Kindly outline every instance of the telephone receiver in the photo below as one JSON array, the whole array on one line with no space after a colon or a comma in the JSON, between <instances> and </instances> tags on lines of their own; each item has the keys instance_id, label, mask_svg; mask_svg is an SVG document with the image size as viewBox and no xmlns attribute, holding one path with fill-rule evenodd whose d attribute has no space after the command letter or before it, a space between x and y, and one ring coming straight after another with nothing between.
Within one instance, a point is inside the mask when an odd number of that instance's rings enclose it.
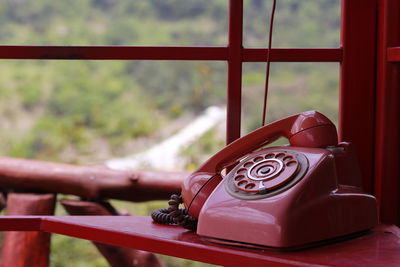
<instances>
[{"instance_id":1,"label":"telephone receiver","mask_svg":"<svg viewBox=\"0 0 400 267\"><path fill-rule=\"evenodd\" d=\"M269 144L281 137L287 138L292 146L317 148L337 145L337 135L335 125L326 117L320 113L315 111L308 111L285 118L274 122L256 130L245 136L233 142L218 152L209 159L186 179L183 184L182 193L184 204L190 215L197 218L205 201L213 190L222 180L221 171L225 168L234 163L250 152Z\"/></svg>"},{"instance_id":2,"label":"telephone receiver","mask_svg":"<svg viewBox=\"0 0 400 267\"><path fill-rule=\"evenodd\" d=\"M164 223L172 224L178 222L182 226L192 229L191 223L195 223L197 234L206 240L216 243L244 247L267 249L271 248L281 250L301 248L334 240L368 230L378 224L376 197L362 192L362 179L354 146L350 143L344 142L339 143L335 126L327 117L316 111L307 111L268 124L240 138L223 148L204 163L183 182L181 198L186 210L177 211L177 196L169 202L170 210L164 209L165 213L174 213L175 219L168 218L163 213L153 217L164 217ZM271 147L265 146L281 137L286 137L289 142L289 146ZM225 169L226 175L222 174Z\"/></svg>"}]
</instances>

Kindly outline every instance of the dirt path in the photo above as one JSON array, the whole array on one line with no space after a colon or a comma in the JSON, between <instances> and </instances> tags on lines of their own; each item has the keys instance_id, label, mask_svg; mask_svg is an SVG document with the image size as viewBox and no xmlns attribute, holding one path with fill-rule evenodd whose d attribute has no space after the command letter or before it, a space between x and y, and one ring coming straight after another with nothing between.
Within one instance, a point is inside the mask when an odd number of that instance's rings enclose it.
<instances>
[{"instance_id":1,"label":"dirt path","mask_svg":"<svg viewBox=\"0 0 400 267\"><path fill-rule=\"evenodd\" d=\"M175 134L143 152L126 157L113 159L106 161L105 164L111 168L118 169L134 169L147 168L163 170L181 170L187 161L180 155L180 151L187 147L209 130L226 120L226 112L225 108L211 106L205 110L202 114L193 120Z\"/></svg>"}]
</instances>

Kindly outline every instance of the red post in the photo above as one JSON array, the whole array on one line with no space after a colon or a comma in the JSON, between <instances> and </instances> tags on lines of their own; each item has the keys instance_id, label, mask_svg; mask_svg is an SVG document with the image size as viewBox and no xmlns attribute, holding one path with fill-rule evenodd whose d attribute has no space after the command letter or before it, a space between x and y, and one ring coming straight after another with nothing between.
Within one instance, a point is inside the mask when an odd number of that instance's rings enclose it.
<instances>
[{"instance_id":1,"label":"red post","mask_svg":"<svg viewBox=\"0 0 400 267\"><path fill-rule=\"evenodd\" d=\"M343 51L343 58L341 63L340 96L339 108L340 112L339 117L339 140L351 142L356 145L359 161L363 175L363 185L366 192L373 193L374 137L375 91L376 67L375 69L376 29L376 20L377 4L376 0L342 0L342 14L341 37L341 43Z\"/></svg>"},{"instance_id":2,"label":"red post","mask_svg":"<svg viewBox=\"0 0 400 267\"><path fill-rule=\"evenodd\" d=\"M382 222L387 223L400 225L400 156L399 152L400 144L399 140L400 134L400 59L396 59L393 55L390 59L388 51L396 51L390 47L396 47L400 46L400 2L397 0L380 0L379 5L378 28L378 51L377 62L378 70L376 100L375 163L375 191L380 207L380 218Z\"/></svg>"},{"instance_id":3,"label":"red post","mask_svg":"<svg viewBox=\"0 0 400 267\"><path fill-rule=\"evenodd\" d=\"M0 211L2 211L6 206L6 201L3 193L0 193Z\"/></svg>"},{"instance_id":4,"label":"red post","mask_svg":"<svg viewBox=\"0 0 400 267\"><path fill-rule=\"evenodd\" d=\"M27 232L7 232L4 234L3 245L1 256L1 266L6 267L10 266L17 267L26 267L31 266L42 267L46 267L49 265L50 233L29 231ZM7 199L7 215L53 215L55 204L55 194L27 194L9 193Z\"/></svg>"},{"instance_id":5,"label":"red post","mask_svg":"<svg viewBox=\"0 0 400 267\"><path fill-rule=\"evenodd\" d=\"M227 96L227 138L226 142L228 144L240 137L241 119L241 98L242 76L242 58L243 44L242 46L243 38L243 0L230 0L229 5L229 22L228 67Z\"/></svg>"}]
</instances>

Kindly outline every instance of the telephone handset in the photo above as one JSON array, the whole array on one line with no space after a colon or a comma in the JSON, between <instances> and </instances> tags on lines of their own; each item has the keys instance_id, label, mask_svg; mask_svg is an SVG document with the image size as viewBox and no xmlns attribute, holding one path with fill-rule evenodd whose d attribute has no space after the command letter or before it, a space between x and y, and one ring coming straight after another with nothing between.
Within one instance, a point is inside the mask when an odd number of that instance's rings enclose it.
<instances>
[{"instance_id":1,"label":"telephone handset","mask_svg":"<svg viewBox=\"0 0 400 267\"><path fill-rule=\"evenodd\" d=\"M289 141L291 146L308 147L324 147L337 145L337 135L335 126L330 120L320 113L315 111L302 112L303 113L285 118L260 128L228 145L209 159L185 180L182 189L182 197L189 214L197 218L201 208L207 197L207 196L222 179L220 174L221 170L233 163L247 154L272 142L281 137L286 137Z\"/></svg>"},{"instance_id":2,"label":"telephone handset","mask_svg":"<svg viewBox=\"0 0 400 267\"><path fill-rule=\"evenodd\" d=\"M240 246L285 248L298 246L332 238L368 229L377 224L376 201L374 197L363 193L361 189L361 177L354 149L350 143L338 143L335 125L326 117L317 111L307 111L272 123L256 130L231 143L211 157L185 180L182 186L182 197L173 196L169 202L170 208L154 212L152 216L155 221L172 224L177 223L187 228L196 229L198 234L214 242ZM290 146L262 148L282 136L289 140ZM236 165L223 179L221 171L231 165ZM183 202L186 210L178 209L179 202Z\"/></svg>"}]
</instances>

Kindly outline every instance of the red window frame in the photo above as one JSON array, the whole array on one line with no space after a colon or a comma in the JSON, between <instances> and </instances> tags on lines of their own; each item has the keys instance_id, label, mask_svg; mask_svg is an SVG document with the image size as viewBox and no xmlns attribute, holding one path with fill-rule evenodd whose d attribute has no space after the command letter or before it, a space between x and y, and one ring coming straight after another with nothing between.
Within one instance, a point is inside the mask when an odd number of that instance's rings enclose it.
<instances>
[{"instance_id":1,"label":"red window frame","mask_svg":"<svg viewBox=\"0 0 400 267\"><path fill-rule=\"evenodd\" d=\"M398 12L398 2L391 0L342 0L341 29L341 45L337 48L311 48L307 49L293 48L271 50L271 62L340 62L339 134L340 140L352 142L356 145L363 174L364 189L368 192L376 194L380 203L382 222L400 223L398 168L394 167L399 161L398 155L388 159L387 155L391 150L391 144L398 144L398 115L394 115L398 101L387 107L387 103L398 86L388 88L387 83L399 80L399 74L390 75L391 67L398 71L398 63L395 68L387 65L400 60L400 44L398 35L388 35L388 29L399 31ZM227 144L240 137L241 111L242 62L266 62L267 49L243 48L243 0L229 0L229 32L228 45L224 47L151 47L115 46L0 46L0 59L75 60L199 60L226 61L228 65L227 92ZM385 139L391 130L386 119L389 115L391 121L397 127L394 134L389 134L389 138ZM378 5L380 17L377 25ZM382 51L377 54L377 46Z\"/></svg>"}]
</instances>

